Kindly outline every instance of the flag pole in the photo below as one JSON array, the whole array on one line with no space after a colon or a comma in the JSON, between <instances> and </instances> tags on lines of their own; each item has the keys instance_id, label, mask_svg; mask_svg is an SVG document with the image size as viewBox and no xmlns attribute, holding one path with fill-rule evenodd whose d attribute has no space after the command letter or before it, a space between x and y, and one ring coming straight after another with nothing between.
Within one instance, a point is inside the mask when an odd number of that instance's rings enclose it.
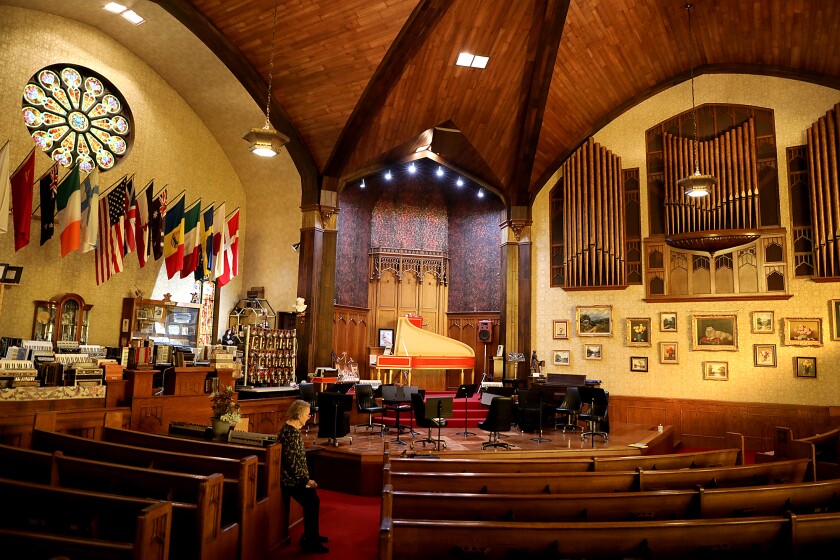
<instances>
[{"instance_id":1,"label":"flag pole","mask_svg":"<svg viewBox=\"0 0 840 560\"><path fill-rule=\"evenodd\" d=\"M4 149L10 143L11 139L9 138L0 146L0 150Z\"/></svg>"}]
</instances>

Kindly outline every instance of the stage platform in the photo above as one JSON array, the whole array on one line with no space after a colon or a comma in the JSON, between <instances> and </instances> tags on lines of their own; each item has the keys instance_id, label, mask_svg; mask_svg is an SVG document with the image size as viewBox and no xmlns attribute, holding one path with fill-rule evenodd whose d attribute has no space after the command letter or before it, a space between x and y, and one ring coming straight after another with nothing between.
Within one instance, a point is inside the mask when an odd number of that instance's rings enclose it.
<instances>
[{"instance_id":1,"label":"stage platform","mask_svg":"<svg viewBox=\"0 0 840 560\"><path fill-rule=\"evenodd\" d=\"M364 428L352 429L346 438L338 440L338 447L328 445L326 440L317 438L317 427L311 428L304 438L310 460L311 476L322 486L329 489L367 496L380 495L382 490L382 471L384 442L389 441L391 456L431 455L460 457L470 454L479 453L513 457L519 456L524 452L561 452L570 456L634 455L671 453L675 451L674 431L671 426L664 426L660 433L656 426L611 423L609 441L605 442L599 437L582 441L579 430L564 432L551 426L543 430L541 442L533 440L541 434L537 432L522 432L515 428L502 434L501 440L510 445L512 450L492 448L481 451L481 444L488 440L489 433L471 426L468 430L476 434L463 437L464 426L442 428L440 434L447 447L438 451L430 444L418 444L412 449L412 441L427 436L427 430L415 429L416 437L404 431L400 436L405 445L396 442L397 430L392 427L382 435L378 429L370 430ZM401 417L401 424L408 424L408 418ZM641 444L647 447L637 447L630 444ZM433 438L437 436L437 430L433 430Z\"/></svg>"}]
</instances>

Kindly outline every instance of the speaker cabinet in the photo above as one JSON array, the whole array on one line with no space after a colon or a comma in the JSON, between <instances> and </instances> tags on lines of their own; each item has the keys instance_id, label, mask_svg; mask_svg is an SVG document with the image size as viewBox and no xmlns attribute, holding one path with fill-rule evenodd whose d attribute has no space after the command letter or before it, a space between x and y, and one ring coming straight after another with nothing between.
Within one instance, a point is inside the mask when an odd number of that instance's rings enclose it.
<instances>
[{"instance_id":1,"label":"speaker cabinet","mask_svg":"<svg viewBox=\"0 0 840 560\"><path fill-rule=\"evenodd\" d=\"M480 320L478 323L478 337L480 341L485 342L490 342L492 335L492 320Z\"/></svg>"}]
</instances>

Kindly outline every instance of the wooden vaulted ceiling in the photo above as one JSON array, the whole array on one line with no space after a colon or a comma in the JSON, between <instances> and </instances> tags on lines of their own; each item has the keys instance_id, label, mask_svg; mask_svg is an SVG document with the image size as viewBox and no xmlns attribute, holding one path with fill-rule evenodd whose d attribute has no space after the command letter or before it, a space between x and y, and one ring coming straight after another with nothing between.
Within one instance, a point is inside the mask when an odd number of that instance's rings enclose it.
<instances>
[{"instance_id":1,"label":"wooden vaulted ceiling","mask_svg":"<svg viewBox=\"0 0 840 560\"><path fill-rule=\"evenodd\" d=\"M288 149L306 182L318 184L323 176L341 180L388 158L408 157L436 125L461 131L460 147L438 157L504 193L509 204L525 205L578 145L626 109L655 93L689 78L691 59L684 0L278 0L276 43L274 58L272 123L293 138ZM695 0L692 15L697 46L695 72L733 72L777 75L806 80L840 89L840 3L835 0ZM179 19L213 49L261 104L265 102L275 0L155 0ZM491 57L486 70L459 68L454 63L460 50Z\"/></svg>"}]
</instances>

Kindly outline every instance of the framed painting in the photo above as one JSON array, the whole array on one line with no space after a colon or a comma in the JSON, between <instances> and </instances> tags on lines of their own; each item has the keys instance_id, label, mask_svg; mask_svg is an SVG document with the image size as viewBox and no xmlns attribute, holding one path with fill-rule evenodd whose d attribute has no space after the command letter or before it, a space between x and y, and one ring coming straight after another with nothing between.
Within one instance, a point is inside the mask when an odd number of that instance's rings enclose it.
<instances>
[{"instance_id":1,"label":"framed painting","mask_svg":"<svg viewBox=\"0 0 840 560\"><path fill-rule=\"evenodd\" d=\"M628 318L626 321L626 345L629 347L651 347L651 318Z\"/></svg>"},{"instance_id":2,"label":"framed painting","mask_svg":"<svg viewBox=\"0 0 840 560\"><path fill-rule=\"evenodd\" d=\"M678 355L678 342L659 342L659 364L679 364Z\"/></svg>"},{"instance_id":3,"label":"framed painting","mask_svg":"<svg viewBox=\"0 0 840 560\"><path fill-rule=\"evenodd\" d=\"M590 336L592 337L603 336L612 337L612 306L578 306L576 309L576 323L578 336Z\"/></svg>"},{"instance_id":4,"label":"framed painting","mask_svg":"<svg viewBox=\"0 0 840 560\"><path fill-rule=\"evenodd\" d=\"M692 329L691 336L692 350L717 351L738 351L737 314L720 315L692 315L691 321Z\"/></svg>"},{"instance_id":5,"label":"framed painting","mask_svg":"<svg viewBox=\"0 0 840 560\"><path fill-rule=\"evenodd\" d=\"M385 348L393 348L394 329L387 329L379 328L378 331L378 346Z\"/></svg>"},{"instance_id":6,"label":"framed painting","mask_svg":"<svg viewBox=\"0 0 840 560\"><path fill-rule=\"evenodd\" d=\"M754 367L777 367L776 358L776 344L754 344Z\"/></svg>"},{"instance_id":7,"label":"framed painting","mask_svg":"<svg viewBox=\"0 0 840 560\"><path fill-rule=\"evenodd\" d=\"M677 312L660 312L659 315L660 324L659 328L660 332L677 332Z\"/></svg>"},{"instance_id":8,"label":"framed painting","mask_svg":"<svg viewBox=\"0 0 840 560\"><path fill-rule=\"evenodd\" d=\"M783 318L783 344L791 346L823 346L822 318Z\"/></svg>"},{"instance_id":9,"label":"framed painting","mask_svg":"<svg viewBox=\"0 0 840 560\"><path fill-rule=\"evenodd\" d=\"M602 344L584 344L584 359L591 360L602 360Z\"/></svg>"},{"instance_id":10,"label":"framed painting","mask_svg":"<svg viewBox=\"0 0 840 560\"><path fill-rule=\"evenodd\" d=\"M728 381L729 377L728 362L706 361L708 362L703 362L703 375L704 380L711 380Z\"/></svg>"},{"instance_id":11,"label":"framed painting","mask_svg":"<svg viewBox=\"0 0 840 560\"><path fill-rule=\"evenodd\" d=\"M830 309L829 314L830 318L831 340L836 341L840 340L840 299L829 300Z\"/></svg>"},{"instance_id":12,"label":"framed painting","mask_svg":"<svg viewBox=\"0 0 840 560\"><path fill-rule=\"evenodd\" d=\"M571 362L571 357L570 350L552 350L552 364L556 366L570 366Z\"/></svg>"},{"instance_id":13,"label":"framed painting","mask_svg":"<svg viewBox=\"0 0 840 560\"><path fill-rule=\"evenodd\" d=\"M797 378L816 378L817 374L817 361L815 357L795 357L795 373Z\"/></svg>"},{"instance_id":14,"label":"framed painting","mask_svg":"<svg viewBox=\"0 0 840 560\"><path fill-rule=\"evenodd\" d=\"M755 334L771 334L775 332L774 319L774 311L754 311L751 315L751 332Z\"/></svg>"},{"instance_id":15,"label":"framed painting","mask_svg":"<svg viewBox=\"0 0 840 560\"><path fill-rule=\"evenodd\" d=\"M568 339L568 326L569 320L553 320L553 339Z\"/></svg>"},{"instance_id":16,"label":"framed painting","mask_svg":"<svg viewBox=\"0 0 840 560\"><path fill-rule=\"evenodd\" d=\"M640 356L634 356L630 358L630 371L635 372L648 372L648 358Z\"/></svg>"}]
</instances>

